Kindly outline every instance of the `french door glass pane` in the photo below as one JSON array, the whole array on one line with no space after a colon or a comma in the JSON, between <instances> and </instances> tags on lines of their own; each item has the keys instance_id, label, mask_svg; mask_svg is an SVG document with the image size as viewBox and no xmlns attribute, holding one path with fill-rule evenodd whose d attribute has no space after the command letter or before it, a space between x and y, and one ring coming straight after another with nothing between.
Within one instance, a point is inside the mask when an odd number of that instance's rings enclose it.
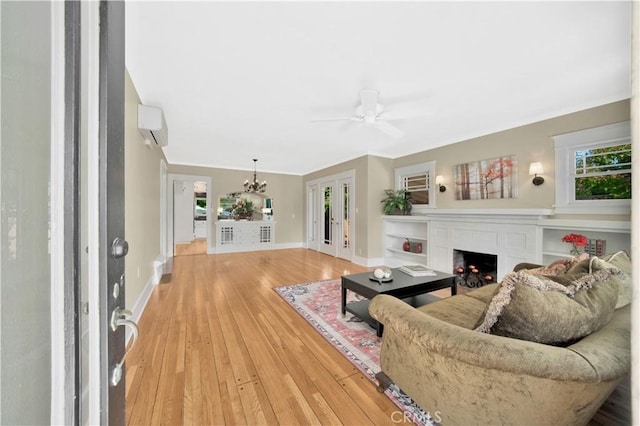
<instances>
[{"instance_id":1,"label":"french door glass pane","mask_svg":"<svg viewBox=\"0 0 640 426\"><path fill-rule=\"evenodd\" d=\"M344 183L343 186L343 237L342 242L344 248L349 248L350 244L350 224L349 220L350 214L350 183Z\"/></svg>"},{"instance_id":2,"label":"french door glass pane","mask_svg":"<svg viewBox=\"0 0 640 426\"><path fill-rule=\"evenodd\" d=\"M324 188L324 245L333 245L332 226L333 218L332 187L328 186Z\"/></svg>"}]
</instances>

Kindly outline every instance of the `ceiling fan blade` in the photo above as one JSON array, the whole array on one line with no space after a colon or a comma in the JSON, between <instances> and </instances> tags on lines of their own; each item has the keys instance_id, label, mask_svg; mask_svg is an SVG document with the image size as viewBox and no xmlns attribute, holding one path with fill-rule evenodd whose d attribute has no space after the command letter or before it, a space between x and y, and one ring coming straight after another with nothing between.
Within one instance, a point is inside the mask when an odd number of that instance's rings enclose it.
<instances>
[{"instance_id":1,"label":"ceiling fan blade","mask_svg":"<svg viewBox=\"0 0 640 426\"><path fill-rule=\"evenodd\" d=\"M316 122L335 121L361 121L359 118L355 117L334 117L332 118L321 118L311 119L311 122Z\"/></svg>"},{"instance_id":2,"label":"ceiling fan blade","mask_svg":"<svg viewBox=\"0 0 640 426\"><path fill-rule=\"evenodd\" d=\"M389 121L427 117L435 114L435 109L431 108L424 108L416 110L404 110L406 111L398 110L384 111L381 115L381 119Z\"/></svg>"},{"instance_id":3,"label":"ceiling fan blade","mask_svg":"<svg viewBox=\"0 0 640 426\"><path fill-rule=\"evenodd\" d=\"M395 126L387 122L378 120L380 121L376 121L375 126L377 129L390 136L393 138L400 138L404 136L404 132Z\"/></svg>"},{"instance_id":4,"label":"ceiling fan blade","mask_svg":"<svg viewBox=\"0 0 640 426\"><path fill-rule=\"evenodd\" d=\"M369 89L365 89L360 91L360 97L362 109L362 112L365 117L375 117L377 113L377 108L378 92L374 90Z\"/></svg>"}]
</instances>

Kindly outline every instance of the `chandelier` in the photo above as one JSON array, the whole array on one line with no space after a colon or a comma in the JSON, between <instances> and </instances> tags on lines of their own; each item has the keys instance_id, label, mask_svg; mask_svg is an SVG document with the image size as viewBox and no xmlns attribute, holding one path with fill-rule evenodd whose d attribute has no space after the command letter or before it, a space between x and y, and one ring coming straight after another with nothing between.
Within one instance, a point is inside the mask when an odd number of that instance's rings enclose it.
<instances>
[{"instance_id":1,"label":"chandelier","mask_svg":"<svg viewBox=\"0 0 640 426\"><path fill-rule=\"evenodd\" d=\"M253 181L245 180L244 184L244 188L245 192L253 192L253 193L257 192L264 193L266 189L267 182L265 181L261 182L261 183L257 181L256 174L256 167L257 159L253 159L254 163L254 170Z\"/></svg>"}]
</instances>

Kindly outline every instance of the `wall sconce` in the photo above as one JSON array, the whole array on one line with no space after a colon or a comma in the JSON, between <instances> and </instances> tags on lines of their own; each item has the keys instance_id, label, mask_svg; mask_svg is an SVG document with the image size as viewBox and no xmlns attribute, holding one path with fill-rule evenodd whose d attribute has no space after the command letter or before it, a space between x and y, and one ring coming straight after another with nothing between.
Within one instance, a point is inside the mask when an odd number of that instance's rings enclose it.
<instances>
[{"instance_id":1,"label":"wall sconce","mask_svg":"<svg viewBox=\"0 0 640 426\"><path fill-rule=\"evenodd\" d=\"M446 190L446 186L443 185L443 177L442 175L438 175L437 177L436 175L436 185L437 185L440 192L445 192Z\"/></svg>"},{"instance_id":2,"label":"wall sconce","mask_svg":"<svg viewBox=\"0 0 640 426\"><path fill-rule=\"evenodd\" d=\"M529 174L534 176L532 183L537 186L538 186L544 183L544 178L537 175L544 173L543 168L541 162L532 162L531 164L530 162Z\"/></svg>"}]
</instances>

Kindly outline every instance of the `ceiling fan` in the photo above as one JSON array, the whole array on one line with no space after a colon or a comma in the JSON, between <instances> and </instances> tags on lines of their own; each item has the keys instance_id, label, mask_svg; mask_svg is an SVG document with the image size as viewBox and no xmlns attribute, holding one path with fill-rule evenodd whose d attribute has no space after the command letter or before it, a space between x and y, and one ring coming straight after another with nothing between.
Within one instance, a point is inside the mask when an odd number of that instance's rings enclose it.
<instances>
[{"instance_id":1,"label":"ceiling fan","mask_svg":"<svg viewBox=\"0 0 640 426\"><path fill-rule=\"evenodd\" d=\"M389 123L389 121L406 119L429 115L431 111L407 111L403 113L399 111L386 111L383 105L378 102L378 94L377 90L365 89L360 91L360 104L356 107L354 116L311 119L312 122L336 121L349 121L361 123L372 126L393 138L400 138L404 136L404 132L393 124Z\"/></svg>"}]
</instances>

